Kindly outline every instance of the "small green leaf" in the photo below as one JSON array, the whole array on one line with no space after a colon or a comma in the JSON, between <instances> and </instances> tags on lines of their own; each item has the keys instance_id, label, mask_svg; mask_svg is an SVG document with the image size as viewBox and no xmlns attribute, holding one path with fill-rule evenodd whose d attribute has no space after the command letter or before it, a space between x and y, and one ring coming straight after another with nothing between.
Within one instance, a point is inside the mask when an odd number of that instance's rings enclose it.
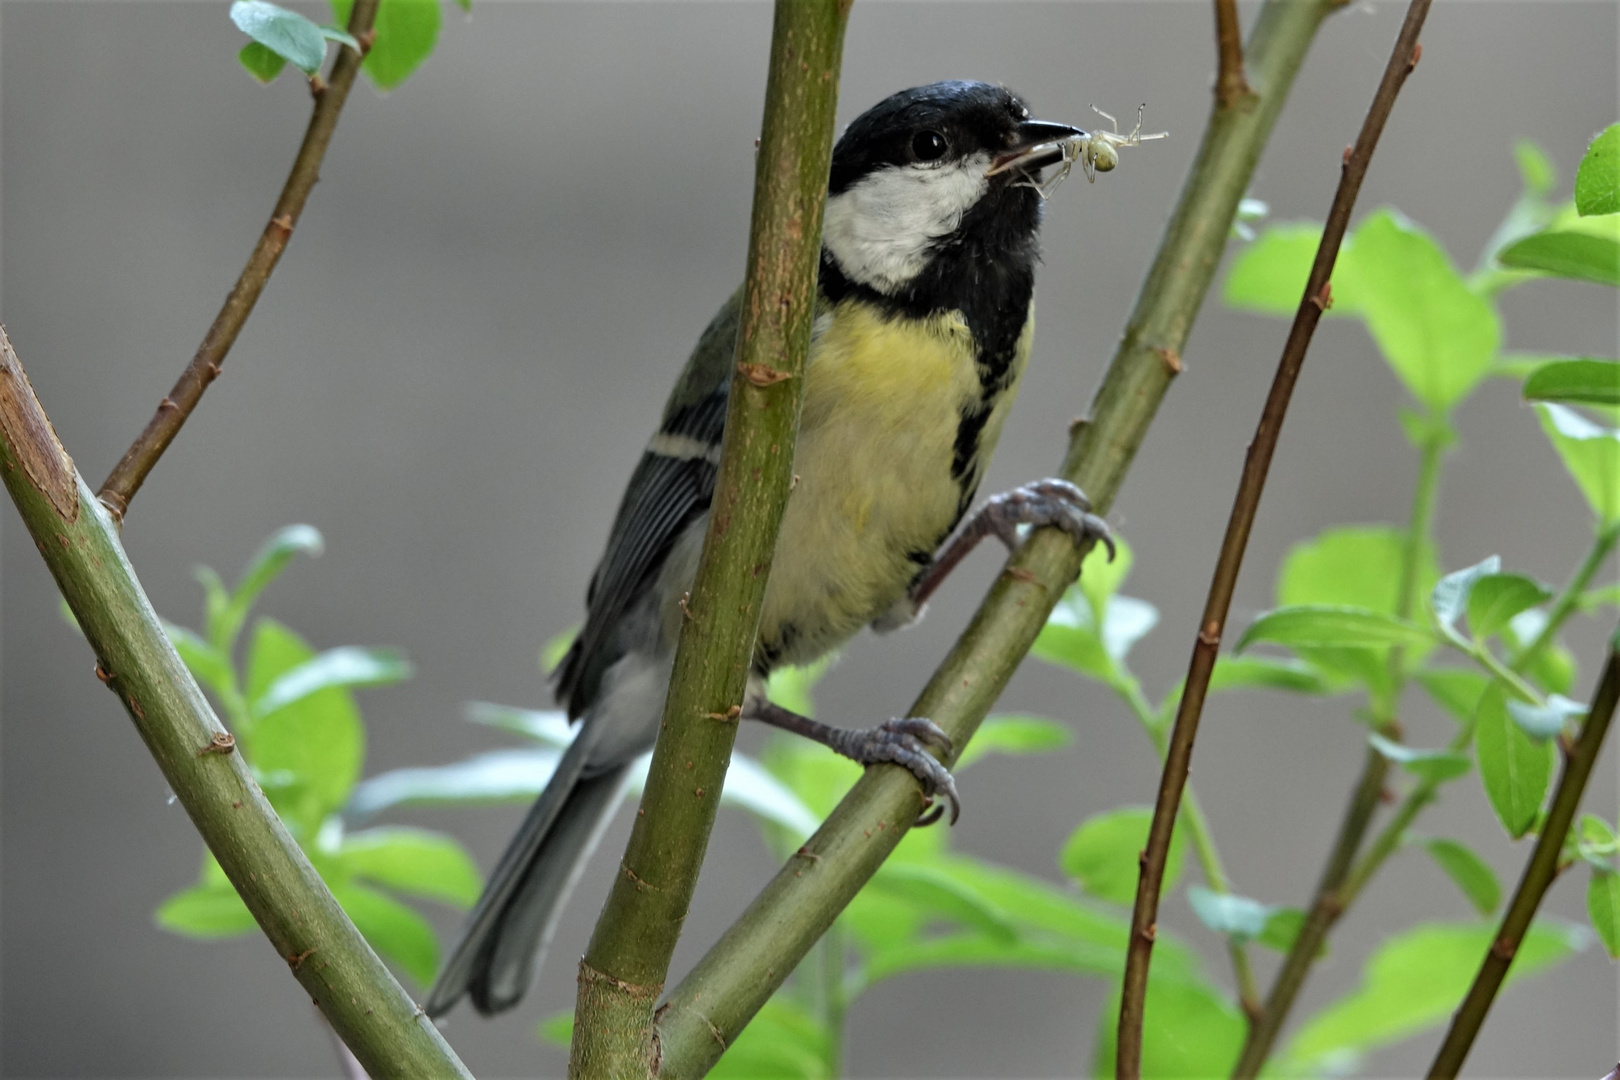
<instances>
[{"instance_id":1,"label":"small green leaf","mask_svg":"<svg viewBox=\"0 0 1620 1080\"><path fill-rule=\"evenodd\" d=\"M821 1024L780 994L766 1003L726 1050L707 1075L715 1080L832 1080L827 1065L829 1058L829 1035Z\"/></svg>"},{"instance_id":2,"label":"small green leaf","mask_svg":"<svg viewBox=\"0 0 1620 1080\"><path fill-rule=\"evenodd\" d=\"M421 986L430 985L438 966L438 942L431 925L413 909L375 890L350 883L333 883L332 893L352 921L379 955L397 965Z\"/></svg>"},{"instance_id":3,"label":"small green leaf","mask_svg":"<svg viewBox=\"0 0 1620 1080\"><path fill-rule=\"evenodd\" d=\"M1336 295L1351 296L1386 361L1416 399L1436 413L1444 413L1466 396L1487 373L1500 346L1500 324L1492 304L1472 291L1431 236L1391 211L1382 209L1369 217L1355 230L1354 243L1344 252L1334 282Z\"/></svg>"},{"instance_id":4,"label":"small green leaf","mask_svg":"<svg viewBox=\"0 0 1620 1080\"><path fill-rule=\"evenodd\" d=\"M412 895L440 901L462 908L470 907L478 897L481 885L480 876L470 857L457 841L447 835L414 828L390 826L346 834L337 854L338 861L354 876Z\"/></svg>"},{"instance_id":5,"label":"small green leaf","mask_svg":"<svg viewBox=\"0 0 1620 1080\"><path fill-rule=\"evenodd\" d=\"M281 573L295 556L301 553L317 558L324 551L324 541L318 530L308 525L290 525L279 530L264 542L252 558L235 591L209 621L209 638L218 650L227 655L232 651L237 636L255 602L266 587ZM215 596L210 588L210 608ZM204 580L205 589L210 584Z\"/></svg>"},{"instance_id":6,"label":"small green leaf","mask_svg":"<svg viewBox=\"0 0 1620 1080\"><path fill-rule=\"evenodd\" d=\"M1416 926L1385 940L1366 963L1360 986L1309 1018L1280 1059L1279 1075L1316 1074L1329 1063L1385 1046L1446 1020L1461 1001L1495 935L1495 925L1434 923ZM1530 927L1520 945L1506 979L1509 984L1550 967L1584 947L1586 936L1581 929L1541 920Z\"/></svg>"},{"instance_id":7,"label":"small green leaf","mask_svg":"<svg viewBox=\"0 0 1620 1080\"><path fill-rule=\"evenodd\" d=\"M1497 573L1480 578L1469 593L1467 605L1469 627L1476 640L1482 641L1497 633L1521 612L1551 599L1551 591L1527 576L1515 573Z\"/></svg>"},{"instance_id":8,"label":"small green leaf","mask_svg":"<svg viewBox=\"0 0 1620 1080\"><path fill-rule=\"evenodd\" d=\"M380 90L391 90L403 83L432 52L440 29L441 19L439 0L381 0L374 22L375 39L361 67ZM347 25L354 0L330 0L335 22Z\"/></svg>"},{"instance_id":9,"label":"small green leaf","mask_svg":"<svg viewBox=\"0 0 1620 1080\"><path fill-rule=\"evenodd\" d=\"M239 63L249 74L262 83L267 84L273 81L285 67L286 59L271 50L257 41L251 41L238 52Z\"/></svg>"},{"instance_id":10,"label":"small green leaf","mask_svg":"<svg viewBox=\"0 0 1620 1080\"><path fill-rule=\"evenodd\" d=\"M772 671L767 684L767 696L770 701L782 707L807 717L814 717L815 711L812 695L813 688L837 660L837 653L831 653L808 665L781 667Z\"/></svg>"},{"instance_id":11,"label":"small green leaf","mask_svg":"<svg viewBox=\"0 0 1620 1080\"><path fill-rule=\"evenodd\" d=\"M1050 719L1026 716L993 716L984 721L954 765L954 771L958 772L979 759L990 754L1025 755L1043 753L1066 747L1074 741L1069 727Z\"/></svg>"},{"instance_id":12,"label":"small green leaf","mask_svg":"<svg viewBox=\"0 0 1620 1080\"><path fill-rule=\"evenodd\" d=\"M1422 780L1440 783L1464 775L1472 765L1467 755L1458 752L1442 750L1420 750L1393 741L1375 733L1369 736L1369 743L1381 755L1388 760L1399 765L1406 771Z\"/></svg>"},{"instance_id":13,"label":"small green leaf","mask_svg":"<svg viewBox=\"0 0 1620 1080\"><path fill-rule=\"evenodd\" d=\"M1259 937L1265 930L1274 908L1250 898L1228 893L1217 893L1201 886L1193 885L1187 889L1187 898L1194 913L1205 926L1215 932L1242 942Z\"/></svg>"},{"instance_id":14,"label":"small green leaf","mask_svg":"<svg viewBox=\"0 0 1620 1080\"><path fill-rule=\"evenodd\" d=\"M1537 405L1543 428L1595 514L1605 525L1620 520L1620 432L1594 423L1573 410L1558 404Z\"/></svg>"},{"instance_id":15,"label":"small green leaf","mask_svg":"<svg viewBox=\"0 0 1620 1080\"><path fill-rule=\"evenodd\" d=\"M1015 928L1007 913L958 879L933 865L891 861L883 864L871 880L870 889L907 902L926 918L950 920L979 933L1009 941L1017 936Z\"/></svg>"},{"instance_id":16,"label":"small green leaf","mask_svg":"<svg viewBox=\"0 0 1620 1080\"><path fill-rule=\"evenodd\" d=\"M169 931L192 938L208 940L240 936L257 929L256 922L236 891L227 883L223 885L199 885L176 892L161 903L154 914L157 923Z\"/></svg>"},{"instance_id":17,"label":"small green leaf","mask_svg":"<svg viewBox=\"0 0 1620 1080\"><path fill-rule=\"evenodd\" d=\"M1573 656L1556 637L1532 658L1525 673L1548 691L1567 693L1575 682L1576 664ZM1515 652L1521 651L1538 638L1546 627L1548 620L1547 611L1533 607L1515 616L1503 634L1504 642Z\"/></svg>"},{"instance_id":18,"label":"small green leaf","mask_svg":"<svg viewBox=\"0 0 1620 1080\"><path fill-rule=\"evenodd\" d=\"M1368 648L1401 644L1426 644L1433 639L1426 630L1396 617L1367 609L1319 605L1280 608L1263 614L1254 620L1243 634L1237 646L1239 652L1257 642L1267 642L1292 647Z\"/></svg>"},{"instance_id":19,"label":"small green leaf","mask_svg":"<svg viewBox=\"0 0 1620 1080\"><path fill-rule=\"evenodd\" d=\"M1261 933L1256 939L1257 943L1286 955L1292 948L1305 923L1305 914L1302 909L1290 907L1273 908ZM1325 940L1318 952L1319 957L1328 954Z\"/></svg>"},{"instance_id":20,"label":"small green leaf","mask_svg":"<svg viewBox=\"0 0 1620 1080\"><path fill-rule=\"evenodd\" d=\"M348 47L357 53L362 51L360 43L343 28L330 25L319 26L320 34L326 39Z\"/></svg>"},{"instance_id":21,"label":"small green leaf","mask_svg":"<svg viewBox=\"0 0 1620 1080\"><path fill-rule=\"evenodd\" d=\"M1234 260L1225 282L1223 300L1231 308L1282 317L1292 317L1299 307L1322 234L1321 225L1301 222L1275 224L1267 228L1253 244L1240 252ZM1328 315L1343 315L1351 310L1337 294Z\"/></svg>"},{"instance_id":22,"label":"small green leaf","mask_svg":"<svg viewBox=\"0 0 1620 1080\"><path fill-rule=\"evenodd\" d=\"M1451 839L1433 838L1422 842L1425 849L1445 874L1455 883L1481 916L1490 916L1500 901L1501 891L1496 876L1488 864L1464 844Z\"/></svg>"},{"instance_id":23,"label":"small green leaf","mask_svg":"<svg viewBox=\"0 0 1620 1080\"><path fill-rule=\"evenodd\" d=\"M1445 575L1435 585L1430 594L1430 605L1442 630L1455 640L1462 641L1461 636L1456 627L1457 622L1468 609L1470 595L1477 582L1489 575L1499 574L1501 567L1501 559L1494 555L1474 565Z\"/></svg>"},{"instance_id":24,"label":"small green leaf","mask_svg":"<svg viewBox=\"0 0 1620 1080\"><path fill-rule=\"evenodd\" d=\"M1139 873L1139 857L1146 847L1153 811L1146 807L1121 807L1089 818L1079 826L1066 842L1059 856L1059 867L1088 893L1101 899L1128 906L1134 901ZM1184 836L1179 824L1172 834L1162 886L1162 892L1170 893L1181 870Z\"/></svg>"},{"instance_id":25,"label":"small green leaf","mask_svg":"<svg viewBox=\"0 0 1620 1080\"><path fill-rule=\"evenodd\" d=\"M1102 622L1107 609L1107 601L1116 594L1128 576L1134 564L1134 550L1116 536L1116 556L1110 561L1106 549L1097 544L1085 557L1077 587L1086 600L1098 622Z\"/></svg>"},{"instance_id":26,"label":"small green leaf","mask_svg":"<svg viewBox=\"0 0 1620 1080\"><path fill-rule=\"evenodd\" d=\"M1475 723L1478 766L1485 791L1494 811L1511 837L1518 838L1529 830L1545 796L1553 767L1551 743L1537 744L1510 718L1501 686L1493 683L1481 696Z\"/></svg>"},{"instance_id":27,"label":"small green leaf","mask_svg":"<svg viewBox=\"0 0 1620 1080\"><path fill-rule=\"evenodd\" d=\"M1118 677L1115 665L1104 644L1098 628L1097 617L1087 599L1075 588L1071 588L1057 604L1031 649L1031 654L1047 662L1059 665L1104 682L1112 682Z\"/></svg>"},{"instance_id":28,"label":"small green leaf","mask_svg":"<svg viewBox=\"0 0 1620 1080\"><path fill-rule=\"evenodd\" d=\"M272 52L293 63L307 74L314 74L325 58L325 40L317 26L304 16L263 0L235 0L230 9L230 17L240 30Z\"/></svg>"},{"instance_id":29,"label":"small green leaf","mask_svg":"<svg viewBox=\"0 0 1620 1080\"><path fill-rule=\"evenodd\" d=\"M328 650L281 674L252 705L253 714L261 717L292 705L317 692L334 687L360 687L389 685L411 678L413 668L400 652L392 649L346 646Z\"/></svg>"},{"instance_id":30,"label":"small green leaf","mask_svg":"<svg viewBox=\"0 0 1620 1080\"><path fill-rule=\"evenodd\" d=\"M1198 1080L1227 1075L1236 1061L1249 1025L1232 1002L1202 979L1170 979L1150 970L1143 1015L1142 1076ZM1116 1075L1117 1035L1120 994L1116 991L1102 1010L1098 1022L1092 1076L1101 1080Z\"/></svg>"},{"instance_id":31,"label":"small green leaf","mask_svg":"<svg viewBox=\"0 0 1620 1080\"><path fill-rule=\"evenodd\" d=\"M1514 143L1514 156L1520 172L1522 186L1527 195L1546 196L1557 186L1557 174L1555 165L1548 155L1536 143L1521 138Z\"/></svg>"},{"instance_id":32,"label":"small green leaf","mask_svg":"<svg viewBox=\"0 0 1620 1080\"><path fill-rule=\"evenodd\" d=\"M1314 538L1293 545L1278 572L1276 595L1278 606L1328 605L1364 608L1387 614L1396 614L1400 575L1405 556L1405 531L1386 526L1345 526L1328 529ZM1419 585L1426 589L1440 576L1431 545L1421 555Z\"/></svg>"},{"instance_id":33,"label":"small green leaf","mask_svg":"<svg viewBox=\"0 0 1620 1080\"><path fill-rule=\"evenodd\" d=\"M1620 287L1620 244L1611 238L1573 231L1544 231L1524 238L1510 245L1497 256L1502 265L1510 268L1536 271L1563 278Z\"/></svg>"},{"instance_id":34,"label":"small green leaf","mask_svg":"<svg viewBox=\"0 0 1620 1080\"><path fill-rule=\"evenodd\" d=\"M386 810L404 806L425 806L464 803L531 801L544 787L554 771L561 753L554 749L525 749L493 751L441 766L406 768L385 772L362 781L354 789L344 809L344 818L353 824L365 821Z\"/></svg>"},{"instance_id":35,"label":"small green leaf","mask_svg":"<svg viewBox=\"0 0 1620 1080\"><path fill-rule=\"evenodd\" d=\"M1506 701L1507 712L1515 724L1534 740L1539 742L1555 737L1562 732L1572 718L1584 715L1587 710L1586 706L1561 695L1552 693L1543 707L1514 700Z\"/></svg>"},{"instance_id":36,"label":"small green leaf","mask_svg":"<svg viewBox=\"0 0 1620 1080\"><path fill-rule=\"evenodd\" d=\"M1339 692L1340 686L1325 679L1319 669L1295 659L1223 654L1217 658L1210 680L1210 692L1256 688L1273 689L1312 695L1329 695Z\"/></svg>"},{"instance_id":37,"label":"small green leaf","mask_svg":"<svg viewBox=\"0 0 1620 1080\"><path fill-rule=\"evenodd\" d=\"M262 774L285 773L290 781L284 793L270 792L276 810L313 830L330 811L342 806L360 775L364 754L364 729L351 694L339 687L320 688L256 720L248 744L248 761ZM261 701L277 680L315 658L313 650L292 631L271 619L260 619L249 651L247 697Z\"/></svg>"},{"instance_id":38,"label":"small green leaf","mask_svg":"<svg viewBox=\"0 0 1620 1080\"><path fill-rule=\"evenodd\" d=\"M1620 874L1592 866L1587 896L1587 907L1591 924L1596 931L1611 958L1620 959Z\"/></svg>"},{"instance_id":39,"label":"small green leaf","mask_svg":"<svg viewBox=\"0 0 1620 1080\"><path fill-rule=\"evenodd\" d=\"M1159 614L1155 606L1137 598L1117 595L1109 598L1103 622L1101 635L1103 647L1111 659L1117 664L1123 663L1134 645L1158 624Z\"/></svg>"},{"instance_id":40,"label":"small green leaf","mask_svg":"<svg viewBox=\"0 0 1620 1080\"><path fill-rule=\"evenodd\" d=\"M1578 168L1574 188L1574 199L1577 211L1582 217L1610 214L1620 211L1620 124L1613 124L1597 136L1588 147Z\"/></svg>"},{"instance_id":41,"label":"small green leaf","mask_svg":"<svg viewBox=\"0 0 1620 1080\"><path fill-rule=\"evenodd\" d=\"M1421 670L1415 676L1434 701L1460 722L1471 724L1476 714L1480 698L1490 681L1489 677L1475 670L1455 668Z\"/></svg>"},{"instance_id":42,"label":"small green leaf","mask_svg":"<svg viewBox=\"0 0 1620 1080\"><path fill-rule=\"evenodd\" d=\"M579 625L574 625L550 637L543 645L540 654L540 661L542 672L548 676L553 674L558 666L573 646L580 629Z\"/></svg>"},{"instance_id":43,"label":"small green leaf","mask_svg":"<svg viewBox=\"0 0 1620 1080\"><path fill-rule=\"evenodd\" d=\"M1601 818L1591 813L1583 813L1578 828L1579 844L1592 854L1604 856L1614 854L1620 849L1620 840L1611 826Z\"/></svg>"},{"instance_id":44,"label":"small green leaf","mask_svg":"<svg viewBox=\"0 0 1620 1080\"><path fill-rule=\"evenodd\" d=\"M537 1025L536 1033L542 1040L567 1049L571 1044L574 1025L574 1019L572 1010L555 1013L544 1019Z\"/></svg>"},{"instance_id":45,"label":"small green leaf","mask_svg":"<svg viewBox=\"0 0 1620 1080\"><path fill-rule=\"evenodd\" d=\"M1569 403L1620 406L1620 361L1610 359L1570 358L1543 363L1530 372L1523 386L1522 396L1529 401L1556 401Z\"/></svg>"},{"instance_id":46,"label":"small green leaf","mask_svg":"<svg viewBox=\"0 0 1620 1080\"><path fill-rule=\"evenodd\" d=\"M164 627L170 641L194 678L217 694L227 693L234 684L234 673L228 658L221 654L199 635L185 627L165 621Z\"/></svg>"}]
</instances>

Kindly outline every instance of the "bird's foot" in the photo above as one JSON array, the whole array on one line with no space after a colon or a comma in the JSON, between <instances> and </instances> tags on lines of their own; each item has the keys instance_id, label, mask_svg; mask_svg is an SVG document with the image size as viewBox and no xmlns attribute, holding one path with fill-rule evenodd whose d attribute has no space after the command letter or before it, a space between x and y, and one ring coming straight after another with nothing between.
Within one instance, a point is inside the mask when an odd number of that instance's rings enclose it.
<instances>
[{"instance_id":1,"label":"bird's foot","mask_svg":"<svg viewBox=\"0 0 1620 1080\"><path fill-rule=\"evenodd\" d=\"M1077 486L1062 479L1044 479L1018 487L991 497L977 515L986 531L995 535L1011 550L1016 548L1018 541L1017 526L1026 525L1036 528L1052 526L1062 529L1078 544L1094 541L1105 545L1111 561L1115 556L1116 549L1110 528L1103 519L1091 512L1091 503Z\"/></svg>"},{"instance_id":2,"label":"bird's foot","mask_svg":"<svg viewBox=\"0 0 1620 1080\"><path fill-rule=\"evenodd\" d=\"M916 825L928 825L939 821L949 806L950 823L954 824L960 815L960 801L953 775L927 750L933 746L948 755L952 747L952 740L932 721L918 717L892 719L872 728L850 730L842 729L831 746L834 750L865 766L887 762L906 768L921 783L926 802L924 812L917 820ZM945 804L937 803L942 796Z\"/></svg>"}]
</instances>

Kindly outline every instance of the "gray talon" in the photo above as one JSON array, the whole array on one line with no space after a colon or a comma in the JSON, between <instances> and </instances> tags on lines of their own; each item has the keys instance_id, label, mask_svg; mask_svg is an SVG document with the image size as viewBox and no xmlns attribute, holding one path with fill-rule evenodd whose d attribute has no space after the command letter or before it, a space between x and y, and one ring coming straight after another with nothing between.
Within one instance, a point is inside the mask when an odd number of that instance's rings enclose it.
<instances>
[{"instance_id":1,"label":"gray talon","mask_svg":"<svg viewBox=\"0 0 1620 1080\"><path fill-rule=\"evenodd\" d=\"M991 497L984 511L993 532L1011 549L1017 546L1017 525L1027 524L1035 528L1050 526L1061 528L1078 544L1094 541L1104 544L1111 562L1116 557L1116 548L1108 524L1091 512L1091 504L1082 491L1071 483L1056 478L1034 482Z\"/></svg>"},{"instance_id":2,"label":"gray talon","mask_svg":"<svg viewBox=\"0 0 1620 1080\"><path fill-rule=\"evenodd\" d=\"M951 824L955 823L960 813L960 801L954 779L948 769L927 751L927 746L934 746L948 755L952 745L951 740L939 727L925 718L911 717L892 719L879 726L850 734L853 738L844 753L860 764L869 765L886 762L907 768L921 784L926 801L925 812L916 823L920 825L932 824L942 816L944 807L936 807L931 813L926 810L935 803L936 797L943 796L949 805Z\"/></svg>"}]
</instances>

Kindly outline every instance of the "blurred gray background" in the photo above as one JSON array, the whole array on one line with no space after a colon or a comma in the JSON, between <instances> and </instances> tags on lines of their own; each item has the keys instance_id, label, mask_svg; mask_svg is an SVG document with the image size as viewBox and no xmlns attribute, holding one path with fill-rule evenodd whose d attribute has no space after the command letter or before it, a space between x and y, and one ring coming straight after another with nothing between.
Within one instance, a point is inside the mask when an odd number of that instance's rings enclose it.
<instances>
[{"instance_id":1,"label":"blurred gray background","mask_svg":"<svg viewBox=\"0 0 1620 1080\"><path fill-rule=\"evenodd\" d=\"M134 504L124 536L152 599L166 616L196 625L201 602L191 567L208 562L231 577L276 526L313 522L329 540L325 557L290 568L263 605L316 643L401 645L419 668L413 683L360 696L371 734L367 772L450 760L506 741L458 718L469 698L545 706L537 645L574 621L618 495L689 344L741 274L770 20L768 4L478 4L470 19L450 6L436 55L396 93L356 89L298 233L218 382ZM308 94L289 76L262 89L236 66L240 38L221 3L5 3L3 7L3 319L63 440L92 485L99 482L188 359L266 218L308 116ZM156 929L153 906L194 877L201 844L118 706L92 677L92 654L59 615L54 588L10 509L4 511L3 811L0 1048L5 1076L333 1076L337 1068L308 1002L260 937L200 945ZM929 4L861 2L849 22L840 121L896 89L944 77L999 79L1025 91L1042 117L1089 125L1091 101L1125 117L1138 101L1172 138L1134 151L1094 186L1072 178L1050 204L1035 360L985 491L1047 474L1110 353L1205 121L1214 61L1207 2ZM1361 198L1363 210L1392 203L1429 228L1466 268L1518 192L1511 140L1538 139L1569 179L1587 139L1616 116L1616 4L1447 2L1431 14L1423 62L1398 103ZM1139 558L1128 589L1165 613L1134 659L1155 698L1181 674L1239 466L1286 327L1223 311L1213 298L1112 517ZM1214 699L1200 741L1194 776L1239 889L1272 902L1304 902L1360 760L1365 734L1344 703L1245 693ZM1357 324L1323 325L1288 424L1232 618L1238 627L1269 604L1272 571L1289 544L1336 523L1405 519L1415 464L1395 419L1404 395ZM856 1076L1058 1076L1085 1070L1106 985L1063 975L976 971L882 984L852 1018L848 1068ZM1076 746L1044 759L990 760L966 777L959 847L1056 879L1055 851L1083 817L1123 802L1151 802L1158 768L1124 708L1100 688L1031 661L1001 703L1071 724ZM1586 512L1512 384L1490 384L1464 410L1437 523L1448 567L1500 552L1508 565L1560 583L1586 547ZM1325 25L1252 188L1280 220L1322 216L1405 6L1359 2ZM1504 995L1471 1059L1471 1075L1599 1077L1616 1060L1616 968L1596 949ZM914 632L855 644L819 693L823 716L862 725L903 710L966 619L998 563L984 553L958 573ZM541 984L518 1013L489 1024L458 1011L446 1033L478 1076L562 1075L563 1054L534 1041L533 1021L572 1004L573 976L624 820L569 909ZM1426 918L1468 918L1466 902L1426 859L1401 855L1345 920L1305 993L1300 1014L1351 988L1379 936ZM1503 301L1509 348L1616 354L1614 293L1576 284L1535 284ZM676 966L683 971L774 870L751 822L723 814ZM1506 840L1472 778L1455 784L1421 827L1472 842L1511 883L1529 849ZM487 869L521 814L517 807L412 816L461 835ZM1410 1075L1427 1065L1433 1033L1372 1058L1372 1075ZM1588 693L1603 630L1579 620L1570 633ZM1223 955L1176 898L1163 920L1198 940L1223 979ZM1413 696L1411 738L1435 746L1450 723ZM1612 816L1617 795L1612 744L1586 805ZM1584 875L1571 875L1549 898L1553 913L1582 919Z\"/></svg>"}]
</instances>

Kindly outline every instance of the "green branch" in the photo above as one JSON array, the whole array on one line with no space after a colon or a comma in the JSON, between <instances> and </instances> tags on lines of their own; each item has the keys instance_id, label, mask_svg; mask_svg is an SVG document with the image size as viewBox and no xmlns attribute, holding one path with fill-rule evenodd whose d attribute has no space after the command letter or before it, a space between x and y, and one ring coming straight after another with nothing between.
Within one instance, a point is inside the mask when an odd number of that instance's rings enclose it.
<instances>
[{"instance_id":1,"label":"green branch","mask_svg":"<svg viewBox=\"0 0 1620 1080\"><path fill-rule=\"evenodd\" d=\"M1331 0L1269 0L1258 17L1246 54L1254 97L1238 109L1216 109L1115 357L1093 402L1091 417L1076 428L1061 474L1085 489L1101 511L1110 505L1180 362L1181 351L1220 259L1236 210L1297 71L1323 18L1338 5ZM897 769L869 769L823 825L671 994L658 1022L663 1073L692 1078L704 1074L891 852L915 818L919 807L916 781ZM1057 530L1041 530L1012 558L972 621L907 715L930 717L948 733L960 752L1021 661L1065 588L1076 577L1084 553Z\"/></svg>"},{"instance_id":2,"label":"green branch","mask_svg":"<svg viewBox=\"0 0 1620 1080\"><path fill-rule=\"evenodd\" d=\"M581 966L570 1074L577 1077L651 1075L659 1070L653 1013L701 867L736 733L777 533L791 484L805 363L816 302L816 274L848 0L777 0L741 320L722 453L701 560L689 599L658 741L626 854Z\"/></svg>"},{"instance_id":3,"label":"green branch","mask_svg":"<svg viewBox=\"0 0 1620 1080\"><path fill-rule=\"evenodd\" d=\"M96 673L128 712L173 791L276 950L332 1026L374 1078L470 1078L469 1073L350 922L273 810L170 643L122 549L114 520L83 481L55 435L4 332L0 330L0 476L97 658Z\"/></svg>"},{"instance_id":4,"label":"green branch","mask_svg":"<svg viewBox=\"0 0 1620 1080\"><path fill-rule=\"evenodd\" d=\"M1620 697L1620 629L1609 642L1609 653L1589 711L1572 751L1566 755L1565 765L1546 820L1520 882L1469 991L1455 1015L1427 1076L1432 1080L1456 1077L1497 993L1541 901L1557 875L1560 854Z\"/></svg>"}]
</instances>

